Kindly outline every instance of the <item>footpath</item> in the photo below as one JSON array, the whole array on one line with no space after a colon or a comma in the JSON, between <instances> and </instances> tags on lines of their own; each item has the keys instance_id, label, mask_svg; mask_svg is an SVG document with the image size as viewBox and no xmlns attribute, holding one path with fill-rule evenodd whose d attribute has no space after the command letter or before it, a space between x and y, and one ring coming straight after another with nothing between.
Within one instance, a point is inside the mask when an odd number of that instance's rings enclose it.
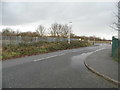
<instances>
[{"instance_id":1,"label":"footpath","mask_svg":"<svg viewBox=\"0 0 120 90\"><path fill-rule=\"evenodd\" d=\"M113 60L111 56L111 48L106 48L108 49L104 49L93 53L89 55L86 59L84 63L87 68L91 71L107 80L108 80L114 83L115 84L120 85L120 81L119 81L120 79L118 78L119 72L118 72L119 70L118 69L120 65L120 63L117 63L119 62Z\"/></svg>"}]
</instances>

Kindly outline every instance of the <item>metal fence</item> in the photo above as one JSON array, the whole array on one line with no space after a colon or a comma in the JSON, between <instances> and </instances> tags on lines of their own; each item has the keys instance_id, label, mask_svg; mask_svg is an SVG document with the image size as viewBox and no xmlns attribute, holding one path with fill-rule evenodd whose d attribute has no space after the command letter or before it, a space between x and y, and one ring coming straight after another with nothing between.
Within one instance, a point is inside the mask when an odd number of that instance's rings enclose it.
<instances>
[{"instance_id":1,"label":"metal fence","mask_svg":"<svg viewBox=\"0 0 120 90\"><path fill-rule=\"evenodd\" d=\"M52 42L65 41L69 40L67 39L69 38L55 37L33 37L23 36L25 37L17 36L4 36L0 37L0 38L2 45L14 44L25 43L32 43L41 41ZM71 40L78 40L80 39L71 38Z\"/></svg>"},{"instance_id":2,"label":"metal fence","mask_svg":"<svg viewBox=\"0 0 120 90\"><path fill-rule=\"evenodd\" d=\"M117 60L120 61L120 40L116 39L118 38L112 37L112 57Z\"/></svg>"}]
</instances>

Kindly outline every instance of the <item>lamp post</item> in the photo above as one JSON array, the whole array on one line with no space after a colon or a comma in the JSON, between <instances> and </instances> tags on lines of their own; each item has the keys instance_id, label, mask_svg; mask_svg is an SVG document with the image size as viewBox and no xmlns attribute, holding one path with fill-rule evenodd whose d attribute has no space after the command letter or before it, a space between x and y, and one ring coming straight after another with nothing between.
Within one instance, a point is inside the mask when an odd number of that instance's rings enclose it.
<instances>
[{"instance_id":1,"label":"lamp post","mask_svg":"<svg viewBox=\"0 0 120 90\"><path fill-rule=\"evenodd\" d=\"M72 25L72 22L69 22L68 26L69 24L69 28L68 39L68 44L70 44L70 37Z\"/></svg>"},{"instance_id":2,"label":"lamp post","mask_svg":"<svg viewBox=\"0 0 120 90\"><path fill-rule=\"evenodd\" d=\"M93 35L94 43L95 46L95 35Z\"/></svg>"}]
</instances>

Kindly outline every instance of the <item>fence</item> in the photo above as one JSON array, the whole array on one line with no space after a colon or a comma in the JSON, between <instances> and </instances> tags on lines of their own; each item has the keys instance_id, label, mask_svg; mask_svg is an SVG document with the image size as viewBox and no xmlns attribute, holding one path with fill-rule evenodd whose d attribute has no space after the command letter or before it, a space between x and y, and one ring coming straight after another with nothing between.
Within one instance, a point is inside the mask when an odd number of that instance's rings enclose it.
<instances>
[{"instance_id":1,"label":"fence","mask_svg":"<svg viewBox=\"0 0 120 90\"><path fill-rule=\"evenodd\" d=\"M52 42L63 41L67 41L68 39L69 38L55 37L33 37L23 36L25 37L17 36L3 36L1 37L0 38L0 39L2 43L2 45L14 44L25 43L32 43L41 41ZM71 40L77 40L79 39L71 38Z\"/></svg>"},{"instance_id":2,"label":"fence","mask_svg":"<svg viewBox=\"0 0 120 90\"><path fill-rule=\"evenodd\" d=\"M116 39L118 38L112 37L112 57L117 60L120 61L120 40Z\"/></svg>"}]
</instances>

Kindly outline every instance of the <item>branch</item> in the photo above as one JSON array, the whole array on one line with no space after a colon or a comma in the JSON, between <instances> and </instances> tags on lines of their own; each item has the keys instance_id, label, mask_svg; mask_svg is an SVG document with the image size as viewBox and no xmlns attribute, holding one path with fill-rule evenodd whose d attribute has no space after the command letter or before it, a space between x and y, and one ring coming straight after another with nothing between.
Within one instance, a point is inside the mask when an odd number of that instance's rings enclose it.
<instances>
[{"instance_id":1,"label":"branch","mask_svg":"<svg viewBox=\"0 0 120 90\"><path fill-rule=\"evenodd\" d=\"M115 23L112 24L115 24L118 28L120 25L120 23L113 22Z\"/></svg>"},{"instance_id":2,"label":"branch","mask_svg":"<svg viewBox=\"0 0 120 90\"><path fill-rule=\"evenodd\" d=\"M120 31L119 29L112 26L109 26L112 28L117 31Z\"/></svg>"}]
</instances>

